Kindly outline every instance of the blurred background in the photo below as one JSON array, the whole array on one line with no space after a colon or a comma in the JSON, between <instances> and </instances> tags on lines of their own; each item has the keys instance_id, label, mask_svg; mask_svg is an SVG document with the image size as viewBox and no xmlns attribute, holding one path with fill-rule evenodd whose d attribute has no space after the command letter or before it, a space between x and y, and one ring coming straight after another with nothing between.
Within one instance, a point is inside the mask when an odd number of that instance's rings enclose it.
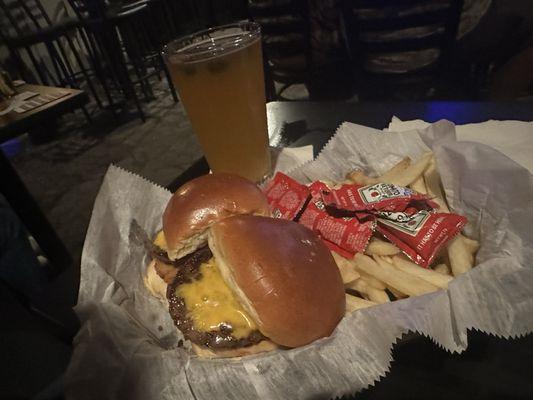
<instances>
[{"instance_id":1,"label":"blurred background","mask_svg":"<svg viewBox=\"0 0 533 400\"><path fill-rule=\"evenodd\" d=\"M162 46L175 38L209 27L247 19L261 23L267 101L338 101L354 103L369 102L446 100L477 101L487 100L533 102L533 2L528 0L226 0L0 0L0 135L1 155L0 232L0 249L14 237L34 258L23 262L30 272L37 268L36 277L12 277L21 271L0 271L3 316L1 337L13 345L2 347L0 355L5 361L0 374L0 398L30 398L40 392L44 398L55 398L70 352L70 342L78 324L69 309L76 303L80 258L93 203L108 165L114 163L165 187L203 155L161 58ZM35 124L15 125L7 107L16 89L35 90L23 83L84 91L58 113L46 115ZM65 247L59 251L67 255L51 261L28 230L27 215L37 208ZM24 377L14 368L7 368L10 360L17 365L33 364L36 370ZM13 196L13 187L23 187L31 201ZM53 337L39 336L50 329L59 332ZM0 256L4 263L8 263L5 250Z\"/></svg>"}]
</instances>

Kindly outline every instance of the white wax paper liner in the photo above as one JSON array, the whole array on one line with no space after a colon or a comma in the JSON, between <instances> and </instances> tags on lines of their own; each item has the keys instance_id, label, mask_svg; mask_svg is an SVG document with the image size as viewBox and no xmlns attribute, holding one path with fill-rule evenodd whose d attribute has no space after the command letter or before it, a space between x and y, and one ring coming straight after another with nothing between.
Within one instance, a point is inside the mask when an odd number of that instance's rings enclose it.
<instances>
[{"instance_id":1,"label":"white wax paper liner","mask_svg":"<svg viewBox=\"0 0 533 400\"><path fill-rule=\"evenodd\" d=\"M82 257L80 295L77 309L84 325L75 340L75 350L67 375L67 394L69 398L86 399L102 398L158 399L263 398L270 399L334 397L357 392L381 379L389 370L392 346L403 333L413 331L429 337L438 345L450 351L462 351L467 347L466 335L467 329L476 329L503 337L514 337L533 331L533 270L530 265L533 224L533 182L529 172L491 148L479 144L455 142L454 124L442 120L425 130L402 133L386 133L354 124L344 123L316 159L289 173L303 183L318 179L341 180L347 172L357 167L372 173L381 173L406 155L416 159L430 147L434 150L448 199L457 212L467 215L470 221L468 233L482 242L477 267L451 282L448 290L386 304L352 313L341 322L332 336L301 348L232 360L202 360L190 355L186 349L178 348L179 335L158 301L149 295L142 285L141 277L147 262L144 250L130 242L129 227L133 217L151 234L160 228L161 215L170 194L142 178L115 167L110 167L96 201Z\"/></svg>"}]
</instances>

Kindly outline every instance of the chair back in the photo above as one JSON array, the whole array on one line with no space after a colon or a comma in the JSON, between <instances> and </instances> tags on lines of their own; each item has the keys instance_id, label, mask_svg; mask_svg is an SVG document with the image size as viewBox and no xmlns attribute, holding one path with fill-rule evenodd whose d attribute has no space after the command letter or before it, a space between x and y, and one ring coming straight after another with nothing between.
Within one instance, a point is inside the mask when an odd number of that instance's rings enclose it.
<instances>
[{"instance_id":1,"label":"chair back","mask_svg":"<svg viewBox=\"0 0 533 400\"><path fill-rule=\"evenodd\" d=\"M106 6L103 0L68 0L69 4L75 13L79 20L100 19L104 17L105 15Z\"/></svg>"},{"instance_id":2,"label":"chair back","mask_svg":"<svg viewBox=\"0 0 533 400\"><path fill-rule=\"evenodd\" d=\"M310 74L311 64L308 5L306 0L251 0L248 4L248 17L261 25L263 50L264 54L267 95L267 100L285 100L281 93L292 85L306 83ZM274 81L283 85L277 94L274 88Z\"/></svg>"},{"instance_id":3,"label":"chair back","mask_svg":"<svg viewBox=\"0 0 533 400\"><path fill-rule=\"evenodd\" d=\"M251 0L248 6L248 14L250 19L260 24L263 38L266 45L270 50L272 54L290 55L303 50L308 51L308 42L309 32L307 2L302 0L291 0L282 2L278 2L270 0ZM273 43L269 43L269 39L273 39Z\"/></svg>"},{"instance_id":4,"label":"chair back","mask_svg":"<svg viewBox=\"0 0 533 400\"><path fill-rule=\"evenodd\" d=\"M10 36L20 36L38 32L47 27L52 25L52 22L46 11L39 0L0 0L0 9L2 16L2 24Z\"/></svg>"},{"instance_id":5,"label":"chair back","mask_svg":"<svg viewBox=\"0 0 533 400\"><path fill-rule=\"evenodd\" d=\"M381 74L403 74L431 70L436 72L449 64L456 36L464 0L344 0L342 15L343 30L350 55L361 71Z\"/></svg>"}]
</instances>

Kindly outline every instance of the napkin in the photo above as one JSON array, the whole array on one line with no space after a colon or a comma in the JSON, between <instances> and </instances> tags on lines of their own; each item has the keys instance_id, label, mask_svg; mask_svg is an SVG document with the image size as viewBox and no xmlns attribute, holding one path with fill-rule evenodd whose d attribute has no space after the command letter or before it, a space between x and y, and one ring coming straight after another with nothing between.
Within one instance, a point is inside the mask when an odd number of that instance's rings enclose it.
<instances>
[{"instance_id":1,"label":"napkin","mask_svg":"<svg viewBox=\"0 0 533 400\"><path fill-rule=\"evenodd\" d=\"M280 172L285 172L310 161L313 159L313 145L308 145L300 147L293 148L287 147L282 149L276 157L274 169L273 173Z\"/></svg>"},{"instance_id":2,"label":"napkin","mask_svg":"<svg viewBox=\"0 0 533 400\"><path fill-rule=\"evenodd\" d=\"M529 170L533 173L533 122L529 122L509 120L505 121L494 120L490 120L485 122L460 125L456 126L457 141L470 141L485 144L499 151ZM425 128L431 124L421 120L401 121L398 117L393 117L388 127L388 131L395 131L400 132Z\"/></svg>"}]
</instances>

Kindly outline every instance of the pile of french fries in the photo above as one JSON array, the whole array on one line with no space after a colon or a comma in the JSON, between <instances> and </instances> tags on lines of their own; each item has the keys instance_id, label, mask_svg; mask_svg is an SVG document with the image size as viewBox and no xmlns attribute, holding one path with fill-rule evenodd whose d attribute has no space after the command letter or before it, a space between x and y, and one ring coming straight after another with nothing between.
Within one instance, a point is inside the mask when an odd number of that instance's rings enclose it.
<instances>
[{"instance_id":1,"label":"pile of french fries","mask_svg":"<svg viewBox=\"0 0 533 400\"><path fill-rule=\"evenodd\" d=\"M366 307L412 296L416 296L447 288L450 281L455 277L470 270L475 265L475 255L479 247L479 242L459 234L448 243L446 249L437 257L431 268L423 268L414 263L393 244L376 237L372 238L364 253L357 253L353 259L347 259L334 252L332 252L341 274L346 290L346 307L347 313ZM415 163L407 156L380 177L370 177L360 170L356 170L348 174L345 182L360 185L371 185L377 183L387 183L410 188L431 198L439 207L438 212L450 212L443 192L441 180L432 152L427 152Z\"/></svg>"}]
</instances>

